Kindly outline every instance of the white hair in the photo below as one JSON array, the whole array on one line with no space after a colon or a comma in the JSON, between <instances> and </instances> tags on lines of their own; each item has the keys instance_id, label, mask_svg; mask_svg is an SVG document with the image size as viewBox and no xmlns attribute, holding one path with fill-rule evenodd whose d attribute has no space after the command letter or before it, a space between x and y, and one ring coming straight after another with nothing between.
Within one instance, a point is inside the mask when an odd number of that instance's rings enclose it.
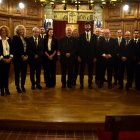
<instances>
[{"instance_id":1,"label":"white hair","mask_svg":"<svg viewBox=\"0 0 140 140\"><path fill-rule=\"evenodd\" d=\"M33 27L32 32L36 31L37 29L40 33L40 29L37 27Z\"/></svg>"},{"instance_id":2,"label":"white hair","mask_svg":"<svg viewBox=\"0 0 140 140\"><path fill-rule=\"evenodd\" d=\"M24 34L26 37L26 29L24 25L17 25L14 30L14 35L18 35L18 33L19 29L23 29L24 30Z\"/></svg>"}]
</instances>

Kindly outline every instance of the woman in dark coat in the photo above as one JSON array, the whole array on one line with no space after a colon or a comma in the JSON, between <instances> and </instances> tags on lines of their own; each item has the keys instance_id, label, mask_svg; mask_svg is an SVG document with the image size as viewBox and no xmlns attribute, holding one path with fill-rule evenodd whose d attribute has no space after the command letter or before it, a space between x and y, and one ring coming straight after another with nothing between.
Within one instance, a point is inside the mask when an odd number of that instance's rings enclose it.
<instances>
[{"instance_id":1,"label":"woman in dark coat","mask_svg":"<svg viewBox=\"0 0 140 140\"><path fill-rule=\"evenodd\" d=\"M22 25L18 25L15 29L15 35L13 37L13 52L14 56L13 60L14 64L15 78L15 82L16 88L18 93L21 93L26 91L25 86L24 88L26 77L27 69L28 55L27 46L28 42L26 36L25 38L26 31L25 27ZM20 84L20 80L21 78L21 82Z\"/></svg>"},{"instance_id":2,"label":"woman in dark coat","mask_svg":"<svg viewBox=\"0 0 140 140\"><path fill-rule=\"evenodd\" d=\"M54 38L53 33L53 29L51 28L49 29L48 29L46 37L44 39L44 49L45 53L44 60L44 72L45 76L43 77L45 77L46 87L55 87L56 83L56 68L57 52L57 48L58 48L57 44L57 40Z\"/></svg>"},{"instance_id":3,"label":"woman in dark coat","mask_svg":"<svg viewBox=\"0 0 140 140\"><path fill-rule=\"evenodd\" d=\"M7 26L1 26L0 29L0 84L1 92L1 96L4 96L5 94L10 95L9 87L8 84L9 86L8 82L9 76L10 64L13 57L12 52L12 46L11 39L7 36L9 36L9 30Z\"/></svg>"}]
</instances>

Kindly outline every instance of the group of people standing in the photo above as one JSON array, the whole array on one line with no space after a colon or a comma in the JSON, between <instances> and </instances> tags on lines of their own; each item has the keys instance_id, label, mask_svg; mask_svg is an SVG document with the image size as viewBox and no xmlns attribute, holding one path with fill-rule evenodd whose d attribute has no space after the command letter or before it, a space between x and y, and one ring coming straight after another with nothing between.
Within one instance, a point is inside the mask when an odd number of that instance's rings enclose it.
<instances>
[{"instance_id":1,"label":"group of people standing","mask_svg":"<svg viewBox=\"0 0 140 140\"><path fill-rule=\"evenodd\" d=\"M29 63L30 69L30 73L31 89L34 90L35 88L40 89L42 89L42 86L40 84L41 79L40 81L41 69L43 65L44 71L44 77L46 84L46 86L53 87L55 86L56 82L56 69L56 61L57 43L56 39L53 36L53 30L52 28L48 29L47 34L45 34L44 26L39 29L40 28L34 27L32 30L32 36L28 37L26 37L26 28L22 25L18 25L15 29L14 35L12 39L9 36L9 30L7 26L1 26L0 29L0 86L1 94L2 96L6 95L10 95L10 93L8 85L9 73L11 61L13 62L15 75L15 85L18 93L22 93L26 92L25 84L26 80L27 70L27 66Z\"/></svg>"},{"instance_id":2,"label":"group of people standing","mask_svg":"<svg viewBox=\"0 0 140 140\"><path fill-rule=\"evenodd\" d=\"M15 34L12 39L9 36L9 31L8 27L4 26L0 26L0 83L1 95L4 96L5 94L10 95L8 84L10 66L11 60L14 65L15 78L15 82L16 88L18 93L26 92L25 86L27 71L27 66L29 63L30 69L30 73L31 89L34 90L35 88L42 89L42 87L40 84L41 79L40 78L42 65L44 70L44 80L47 87L55 87L56 83L56 61L60 59L61 71L61 76L62 88L71 88L76 85L77 78L79 74L80 80L80 89L84 89L84 78L85 68L87 64L88 80L88 88L92 89L94 65L95 67L95 82L99 88L102 88L105 81L109 82L108 83L108 88L111 89L113 85L112 78L114 75L114 85L119 85L119 89L123 89L124 85L125 68L127 77L126 90L132 87L133 80L135 77L135 86L137 90L140 90L140 46L139 31L135 30L132 37L129 31L125 32L124 37L123 36L122 30L118 30L116 39L111 37L109 29L104 29L96 28L94 33L91 32L91 26L90 22L86 22L84 26L85 30L83 34L79 35L77 28L73 30L68 26L65 31L65 36L59 40L54 37L52 28L48 29L46 33L43 27L39 28L35 27L32 30L32 36L26 38L26 28L22 25L18 25L15 29ZM105 77L107 71L107 81Z\"/></svg>"}]
</instances>

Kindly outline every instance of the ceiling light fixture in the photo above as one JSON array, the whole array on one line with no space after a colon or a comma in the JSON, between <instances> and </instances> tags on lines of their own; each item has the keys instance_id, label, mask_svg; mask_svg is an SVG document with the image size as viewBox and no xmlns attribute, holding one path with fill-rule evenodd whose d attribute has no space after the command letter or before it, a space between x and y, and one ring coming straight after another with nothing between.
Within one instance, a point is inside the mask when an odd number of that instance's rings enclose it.
<instances>
[{"instance_id":1,"label":"ceiling light fixture","mask_svg":"<svg viewBox=\"0 0 140 140\"><path fill-rule=\"evenodd\" d=\"M128 11L129 9L129 4L128 6L127 4L123 6L123 10L125 11Z\"/></svg>"},{"instance_id":2,"label":"ceiling light fixture","mask_svg":"<svg viewBox=\"0 0 140 140\"><path fill-rule=\"evenodd\" d=\"M25 8L25 4L22 2L19 3L19 8L22 9L24 9Z\"/></svg>"}]
</instances>

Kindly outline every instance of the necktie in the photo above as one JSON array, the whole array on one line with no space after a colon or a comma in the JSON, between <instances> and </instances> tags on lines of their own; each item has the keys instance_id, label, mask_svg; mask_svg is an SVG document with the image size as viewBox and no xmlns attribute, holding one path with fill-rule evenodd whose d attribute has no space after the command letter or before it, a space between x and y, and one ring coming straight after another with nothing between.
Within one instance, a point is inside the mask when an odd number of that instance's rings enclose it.
<instances>
[{"instance_id":1,"label":"necktie","mask_svg":"<svg viewBox=\"0 0 140 140\"><path fill-rule=\"evenodd\" d=\"M134 41L137 45L137 39L136 39Z\"/></svg>"},{"instance_id":2,"label":"necktie","mask_svg":"<svg viewBox=\"0 0 140 140\"><path fill-rule=\"evenodd\" d=\"M43 40L44 37L42 33L41 37Z\"/></svg>"},{"instance_id":3,"label":"necktie","mask_svg":"<svg viewBox=\"0 0 140 140\"><path fill-rule=\"evenodd\" d=\"M106 39L106 43L109 43L109 39Z\"/></svg>"},{"instance_id":4,"label":"necktie","mask_svg":"<svg viewBox=\"0 0 140 140\"><path fill-rule=\"evenodd\" d=\"M118 41L120 47L121 42L121 38L118 38Z\"/></svg>"},{"instance_id":5,"label":"necktie","mask_svg":"<svg viewBox=\"0 0 140 140\"><path fill-rule=\"evenodd\" d=\"M128 40L126 40L126 47L128 44Z\"/></svg>"},{"instance_id":6,"label":"necktie","mask_svg":"<svg viewBox=\"0 0 140 140\"><path fill-rule=\"evenodd\" d=\"M87 31L86 38L89 43L89 33Z\"/></svg>"},{"instance_id":7,"label":"necktie","mask_svg":"<svg viewBox=\"0 0 140 140\"><path fill-rule=\"evenodd\" d=\"M35 40L35 45L37 48L38 45L37 38L35 38L34 42Z\"/></svg>"}]
</instances>

